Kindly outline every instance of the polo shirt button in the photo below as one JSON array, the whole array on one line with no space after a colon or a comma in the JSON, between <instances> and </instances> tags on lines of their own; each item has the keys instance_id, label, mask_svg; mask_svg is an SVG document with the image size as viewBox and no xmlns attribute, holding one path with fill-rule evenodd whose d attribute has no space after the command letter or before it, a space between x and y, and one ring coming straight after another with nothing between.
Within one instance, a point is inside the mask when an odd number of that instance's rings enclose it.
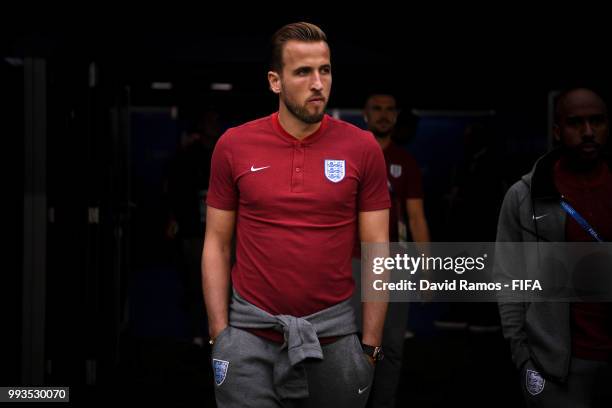
<instances>
[{"instance_id":1,"label":"polo shirt button","mask_svg":"<svg viewBox=\"0 0 612 408\"><path fill-rule=\"evenodd\" d=\"M301 172L301 168L297 167L295 169L296 172Z\"/></svg>"}]
</instances>

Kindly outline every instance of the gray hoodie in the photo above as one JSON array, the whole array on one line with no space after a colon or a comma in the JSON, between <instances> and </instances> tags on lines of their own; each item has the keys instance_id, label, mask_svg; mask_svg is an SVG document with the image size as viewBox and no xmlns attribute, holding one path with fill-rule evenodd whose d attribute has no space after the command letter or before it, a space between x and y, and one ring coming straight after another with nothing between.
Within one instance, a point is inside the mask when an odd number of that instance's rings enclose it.
<instances>
[{"instance_id":1,"label":"gray hoodie","mask_svg":"<svg viewBox=\"0 0 612 408\"><path fill-rule=\"evenodd\" d=\"M281 397L304 398L308 396L308 386L305 369L302 363L307 359L323 360L323 353L318 337L333 337L351 334L357 331L353 310L350 303L350 299L305 317L298 317L287 315L273 315L244 300L234 289L230 310L229 320L231 326L246 329L274 329L284 334L285 343L281 347L286 350L275 364L274 376L280 380L275 382L276 390Z\"/></svg>"},{"instance_id":2,"label":"gray hoodie","mask_svg":"<svg viewBox=\"0 0 612 408\"><path fill-rule=\"evenodd\" d=\"M542 372L545 376L564 382L567 376L571 354L570 312L569 303L561 302L506 303L500 302L499 307L504 336L510 343L514 363L519 368L530 359ZM539 159L535 164L532 171L511 187L506 194L499 216L497 242L565 242L566 214L560 205L560 194L556 189L553 177L554 164L561 156L560 150L554 150ZM525 267L539 263L538 252L520 254Z\"/></svg>"}]
</instances>

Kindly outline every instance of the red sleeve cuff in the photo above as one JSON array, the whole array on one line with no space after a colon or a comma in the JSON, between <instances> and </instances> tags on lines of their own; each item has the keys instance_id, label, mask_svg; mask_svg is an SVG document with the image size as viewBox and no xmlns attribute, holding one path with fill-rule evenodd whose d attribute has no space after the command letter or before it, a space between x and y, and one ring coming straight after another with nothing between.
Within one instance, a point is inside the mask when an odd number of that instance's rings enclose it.
<instances>
[{"instance_id":1,"label":"red sleeve cuff","mask_svg":"<svg viewBox=\"0 0 612 408\"><path fill-rule=\"evenodd\" d=\"M231 200L224 200L212 198L209 196L207 199L206 203L207 205L221 210L225 210L232 211L237 209L237 204L235 201Z\"/></svg>"}]
</instances>

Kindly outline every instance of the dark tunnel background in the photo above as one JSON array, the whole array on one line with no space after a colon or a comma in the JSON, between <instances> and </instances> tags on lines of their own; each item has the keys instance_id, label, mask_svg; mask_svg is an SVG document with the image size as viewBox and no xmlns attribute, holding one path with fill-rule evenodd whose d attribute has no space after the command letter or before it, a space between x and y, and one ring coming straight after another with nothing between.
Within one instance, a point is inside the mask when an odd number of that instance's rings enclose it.
<instances>
[{"instance_id":1,"label":"dark tunnel background","mask_svg":"<svg viewBox=\"0 0 612 408\"><path fill-rule=\"evenodd\" d=\"M453 164L461 163L463 126L485 119L497 154L497 172L506 187L528 171L536 158L550 148L550 98L554 92L571 85L595 86L605 97L610 91L609 41L596 30L562 33L543 27L526 28L517 21L500 26L493 20L469 27L438 21L417 25L414 15L406 22L364 18L347 23L335 18L290 18L286 16L239 24L228 21L210 21L192 28L97 26L61 30L31 29L5 30L0 44L6 187L9 260L2 287L3 333L0 386L33 385L70 386L74 404L105 405L120 398L133 402L170 402L176 406L214 404L207 349L192 345L189 338L180 282L173 270L173 248L163 237L164 219L163 174L186 129L204 109L216 109L223 129L274 112L278 103L267 87L266 44L273 31L289 21L307 19L319 24L327 33L331 45L334 81L329 109L350 115L360 109L369 90L392 90L402 106L400 142L414 153L425 174L426 207L434 241L452 240L444 198ZM431 323L440 315L439 307L416 306L411 316L412 338L408 338L399 402L414 407L441 406L453 400L484 407L494 397L498 406L518 406L522 403L509 353L499 332L476 335L465 330L442 331ZM435 139L436 129L445 129L450 146ZM432 166L446 162L445 174L438 174ZM212 89L212 84L231 84L231 90Z\"/></svg>"}]
</instances>

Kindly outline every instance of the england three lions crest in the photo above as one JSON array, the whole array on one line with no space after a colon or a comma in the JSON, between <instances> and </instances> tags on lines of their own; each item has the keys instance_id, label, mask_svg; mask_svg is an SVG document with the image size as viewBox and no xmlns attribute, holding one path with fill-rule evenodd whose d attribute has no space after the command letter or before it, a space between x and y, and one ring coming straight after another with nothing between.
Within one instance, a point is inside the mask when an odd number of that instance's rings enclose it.
<instances>
[{"instance_id":1,"label":"england three lions crest","mask_svg":"<svg viewBox=\"0 0 612 408\"><path fill-rule=\"evenodd\" d=\"M394 178L398 178L401 176L402 172L402 166L397 164L391 164L390 167L390 173Z\"/></svg>"},{"instance_id":2,"label":"england three lions crest","mask_svg":"<svg viewBox=\"0 0 612 408\"><path fill-rule=\"evenodd\" d=\"M229 366L229 362L224 360L216 359L212 359L213 370L215 383L218 387L225 381L227 374Z\"/></svg>"},{"instance_id":3,"label":"england three lions crest","mask_svg":"<svg viewBox=\"0 0 612 408\"><path fill-rule=\"evenodd\" d=\"M526 372L526 387L529 393L534 396L540 394L543 390L545 386L545 380L538 372L533 370L527 369Z\"/></svg>"},{"instance_id":4,"label":"england three lions crest","mask_svg":"<svg viewBox=\"0 0 612 408\"><path fill-rule=\"evenodd\" d=\"M325 160L325 175L327 179L335 183L337 183L344 179L345 175L345 160Z\"/></svg>"}]
</instances>

